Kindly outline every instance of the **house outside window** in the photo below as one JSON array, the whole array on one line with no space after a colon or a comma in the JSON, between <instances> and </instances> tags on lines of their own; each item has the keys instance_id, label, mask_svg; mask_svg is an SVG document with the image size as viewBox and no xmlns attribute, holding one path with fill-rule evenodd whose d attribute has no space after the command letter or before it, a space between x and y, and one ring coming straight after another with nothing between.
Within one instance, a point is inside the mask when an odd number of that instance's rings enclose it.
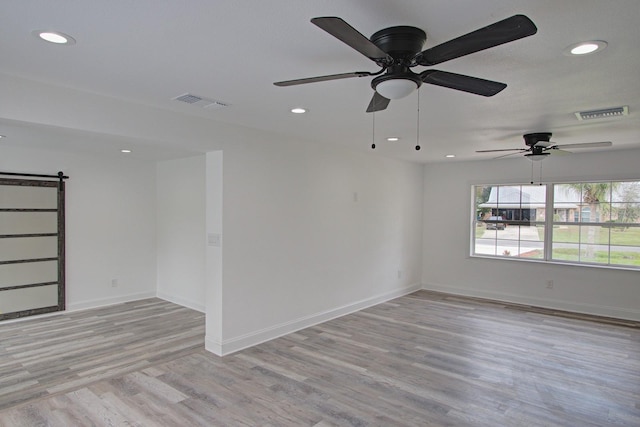
<instances>
[{"instance_id":1,"label":"house outside window","mask_svg":"<svg viewBox=\"0 0 640 427\"><path fill-rule=\"evenodd\" d=\"M472 230L471 255L522 259L640 269L640 181L567 183L536 185L473 185L474 200Z\"/></svg>"}]
</instances>

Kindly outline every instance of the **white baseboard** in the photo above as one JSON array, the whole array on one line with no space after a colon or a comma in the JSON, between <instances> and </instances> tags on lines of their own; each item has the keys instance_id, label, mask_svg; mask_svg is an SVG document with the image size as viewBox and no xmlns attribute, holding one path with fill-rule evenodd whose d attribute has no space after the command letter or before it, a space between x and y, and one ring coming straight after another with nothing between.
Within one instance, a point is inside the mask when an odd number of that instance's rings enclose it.
<instances>
[{"instance_id":1,"label":"white baseboard","mask_svg":"<svg viewBox=\"0 0 640 427\"><path fill-rule=\"evenodd\" d=\"M189 308L206 314L206 308L204 304L194 302L177 296L158 291L155 296L158 298Z\"/></svg>"},{"instance_id":2,"label":"white baseboard","mask_svg":"<svg viewBox=\"0 0 640 427\"><path fill-rule=\"evenodd\" d=\"M224 340L221 343L216 341L205 338L205 348L209 351L220 356L224 356L288 334L302 329L322 323L335 318L340 317L395 298L406 295L421 289L421 284L413 284L413 285L368 298L333 309L318 313L266 328L237 337Z\"/></svg>"},{"instance_id":3,"label":"white baseboard","mask_svg":"<svg viewBox=\"0 0 640 427\"><path fill-rule=\"evenodd\" d=\"M441 292L450 294L488 299L549 309L558 310L591 315L602 316L627 320L640 321L640 311L608 306L581 303L563 300L541 298L519 295L495 292L475 289L459 288L441 284L427 283L422 286L422 289Z\"/></svg>"},{"instance_id":4,"label":"white baseboard","mask_svg":"<svg viewBox=\"0 0 640 427\"><path fill-rule=\"evenodd\" d=\"M156 297L156 293L152 291L148 292L145 292L133 294L116 296L117 297L103 298L72 303L68 303L65 311L68 312L88 309L101 307L115 304L128 302L143 299Z\"/></svg>"},{"instance_id":5,"label":"white baseboard","mask_svg":"<svg viewBox=\"0 0 640 427\"><path fill-rule=\"evenodd\" d=\"M213 340L205 336L205 349L210 352L218 356L223 356L222 349L222 345L219 341L215 340Z\"/></svg>"}]
</instances>

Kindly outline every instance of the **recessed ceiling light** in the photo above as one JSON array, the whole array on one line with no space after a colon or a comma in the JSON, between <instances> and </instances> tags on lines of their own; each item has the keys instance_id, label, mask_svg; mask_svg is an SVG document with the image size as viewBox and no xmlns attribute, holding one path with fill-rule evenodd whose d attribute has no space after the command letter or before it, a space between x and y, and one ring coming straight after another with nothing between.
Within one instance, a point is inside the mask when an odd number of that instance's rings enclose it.
<instances>
[{"instance_id":1,"label":"recessed ceiling light","mask_svg":"<svg viewBox=\"0 0 640 427\"><path fill-rule=\"evenodd\" d=\"M131 153L131 150L127 149L126 149L119 150L123 153Z\"/></svg>"},{"instance_id":2,"label":"recessed ceiling light","mask_svg":"<svg viewBox=\"0 0 640 427\"><path fill-rule=\"evenodd\" d=\"M0 135L0 139L4 138L7 136L3 135Z\"/></svg>"},{"instance_id":3,"label":"recessed ceiling light","mask_svg":"<svg viewBox=\"0 0 640 427\"><path fill-rule=\"evenodd\" d=\"M306 112L306 109L300 107L296 107L296 108L291 109L291 112L297 114L301 114Z\"/></svg>"},{"instance_id":4,"label":"recessed ceiling light","mask_svg":"<svg viewBox=\"0 0 640 427\"><path fill-rule=\"evenodd\" d=\"M75 39L68 35L61 32L44 30L37 30L32 32L35 36L41 39L51 43L63 45L72 45L76 43Z\"/></svg>"},{"instance_id":5,"label":"recessed ceiling light","mask_svg":"<svg viewBox=\"0 0 640 427\"><path fill-rule=\"evenodd\" d=\"M388 141L392 142L399 141L399 137L388 137L387 140Z\"/></svg>"},{"instance_id":6,"label":"recessed ceiling light","mask_svg":"<svg viewBox=\"0 0 640 427\"><path fill-rule=\"evenodd\" d=\"M453 154L449 154L445 155L445 158L453 158L457 157Z\"/></svg>"},{"instance_id":7,"label":"recessed ceiling light","mask_svg":"<svg viewBox=\"0 0 640 427\"><path fill-rule=\"evenodd\" d=\"M577 43L567 47L565 50L565 54L570 55L582 55L591 54L603 50L608 44L604 41L599 41L588 41Z\"/></svg>"}]
</instances>

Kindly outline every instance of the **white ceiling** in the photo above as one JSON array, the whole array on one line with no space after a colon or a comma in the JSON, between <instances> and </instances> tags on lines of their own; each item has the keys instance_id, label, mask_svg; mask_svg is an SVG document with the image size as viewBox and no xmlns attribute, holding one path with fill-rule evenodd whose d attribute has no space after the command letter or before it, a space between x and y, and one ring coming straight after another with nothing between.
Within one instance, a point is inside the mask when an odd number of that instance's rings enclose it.
<instances>
[{"instance_id":1,"label":"white ceiling","mask_svg":"<svg viewBox=\"0 0 640 427\"><path fill-rule=\"evenodd\" d=\"M640 84L637 79L640 68L640 3L636 0L513 0L318 0L310 1L288 0L253 1L219 0L1 0L0 5L0 73L123 100L123 107L136 103L208 121L227 123L325 144L334 144L369 152L373 134L372 114L364 112L373 93L369 77L324 82L290 87L275 87L275 81L354 71L378 71L374 63L309 22L315 16L339 16L367 36L388 26L409 25L424 29L428 37L425 49L518 13L529 16L539 29L536 35L438 65L438 69L504 82L509 86L492 99L425 84L419 91L420 152L416 152L418 94L391 103L388 109L375 115L376 154L420 162L445 162L444 154L456 154L456 160L491 159L494 154L476 154L475 150L525 147L521 135L533 131L553 131L553 141L561 143L612 141L615 149L640 147ZM8 136L4 143L21 144L27 130L52 134L56 130L44 127L34 118L17 124L0 115L0 133ZM578 122L573 112L629 105L629 117ZM605 40L609 46L600 53L578 57L563 55L563 48L583 40ZM44 43L31 34L38 29L56 30L72 35L78 42L73 46L60 46ZM205 109L171 100L185 92L230 104L227 108ZM155 158L165 158L201 148L181 139L175 147L159 146ZM110 135L92 136L92 147L104 146ZM309 109L306 115L293 115L288 111L297 105ZM387 136L400 136L400 142L384 141ZM73 131L65 130L64 140L73 139ZM21 101L2 99L3 103Z\"/></svg>"}]
</instances>

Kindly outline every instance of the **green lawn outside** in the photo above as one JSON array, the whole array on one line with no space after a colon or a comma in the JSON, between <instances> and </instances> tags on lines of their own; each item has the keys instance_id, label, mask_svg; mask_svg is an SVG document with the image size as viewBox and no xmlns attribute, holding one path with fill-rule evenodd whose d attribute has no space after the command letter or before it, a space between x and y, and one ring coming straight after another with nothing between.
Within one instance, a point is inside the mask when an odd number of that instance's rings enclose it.
<instances>
[{"instance_id":1,"label":"green lawn outside","mask_svg":"<svg viewBox=\"0 0 640 427\"><path fill-rule=\"evenodd\" d=\"M590 259L580 258L578 249L558 248L553 251L553 260L560 261L578 261L624 266L640 266L640 252L623 252L617 251L611 252L611 260L609 260L607 252L601 251L594 252L594 257ZM542 250L535 250L520 255L521 258L542 258Z\"/></svg>"},{"instance_id":2,"label":"green lawn outside","mask_svg":"<svg viewBox=\"0 0 640 427\"><path fill-rule=\"evenodd\" d=\"M594 243L599 244L605 244L631 246L635 246L640 247L640 227L629 228L624 231L618 228L598 227L595 231L595 239ZM588 239L586 227L582 232L582 238L580 238L580 226L561 226L553 228L553 242L560 243L587 243ZM544 228L538 227L538 233L541 240L544 238Z\"/></svg>"},{"instance_id":3,"label":"green lawn outside","mask_svg":"<svg viewBox=\"0 0 640 427\"><path fill-rule=\"evenodd\" d=\"M609 261L608 253L604 251L596 251L592 259L579 259L579 249L558 248L553 250L553 260L579 261L616 265L640 266L640 252L631 252L611 251L611 258Z\"/></svg>"}]
</instances>

